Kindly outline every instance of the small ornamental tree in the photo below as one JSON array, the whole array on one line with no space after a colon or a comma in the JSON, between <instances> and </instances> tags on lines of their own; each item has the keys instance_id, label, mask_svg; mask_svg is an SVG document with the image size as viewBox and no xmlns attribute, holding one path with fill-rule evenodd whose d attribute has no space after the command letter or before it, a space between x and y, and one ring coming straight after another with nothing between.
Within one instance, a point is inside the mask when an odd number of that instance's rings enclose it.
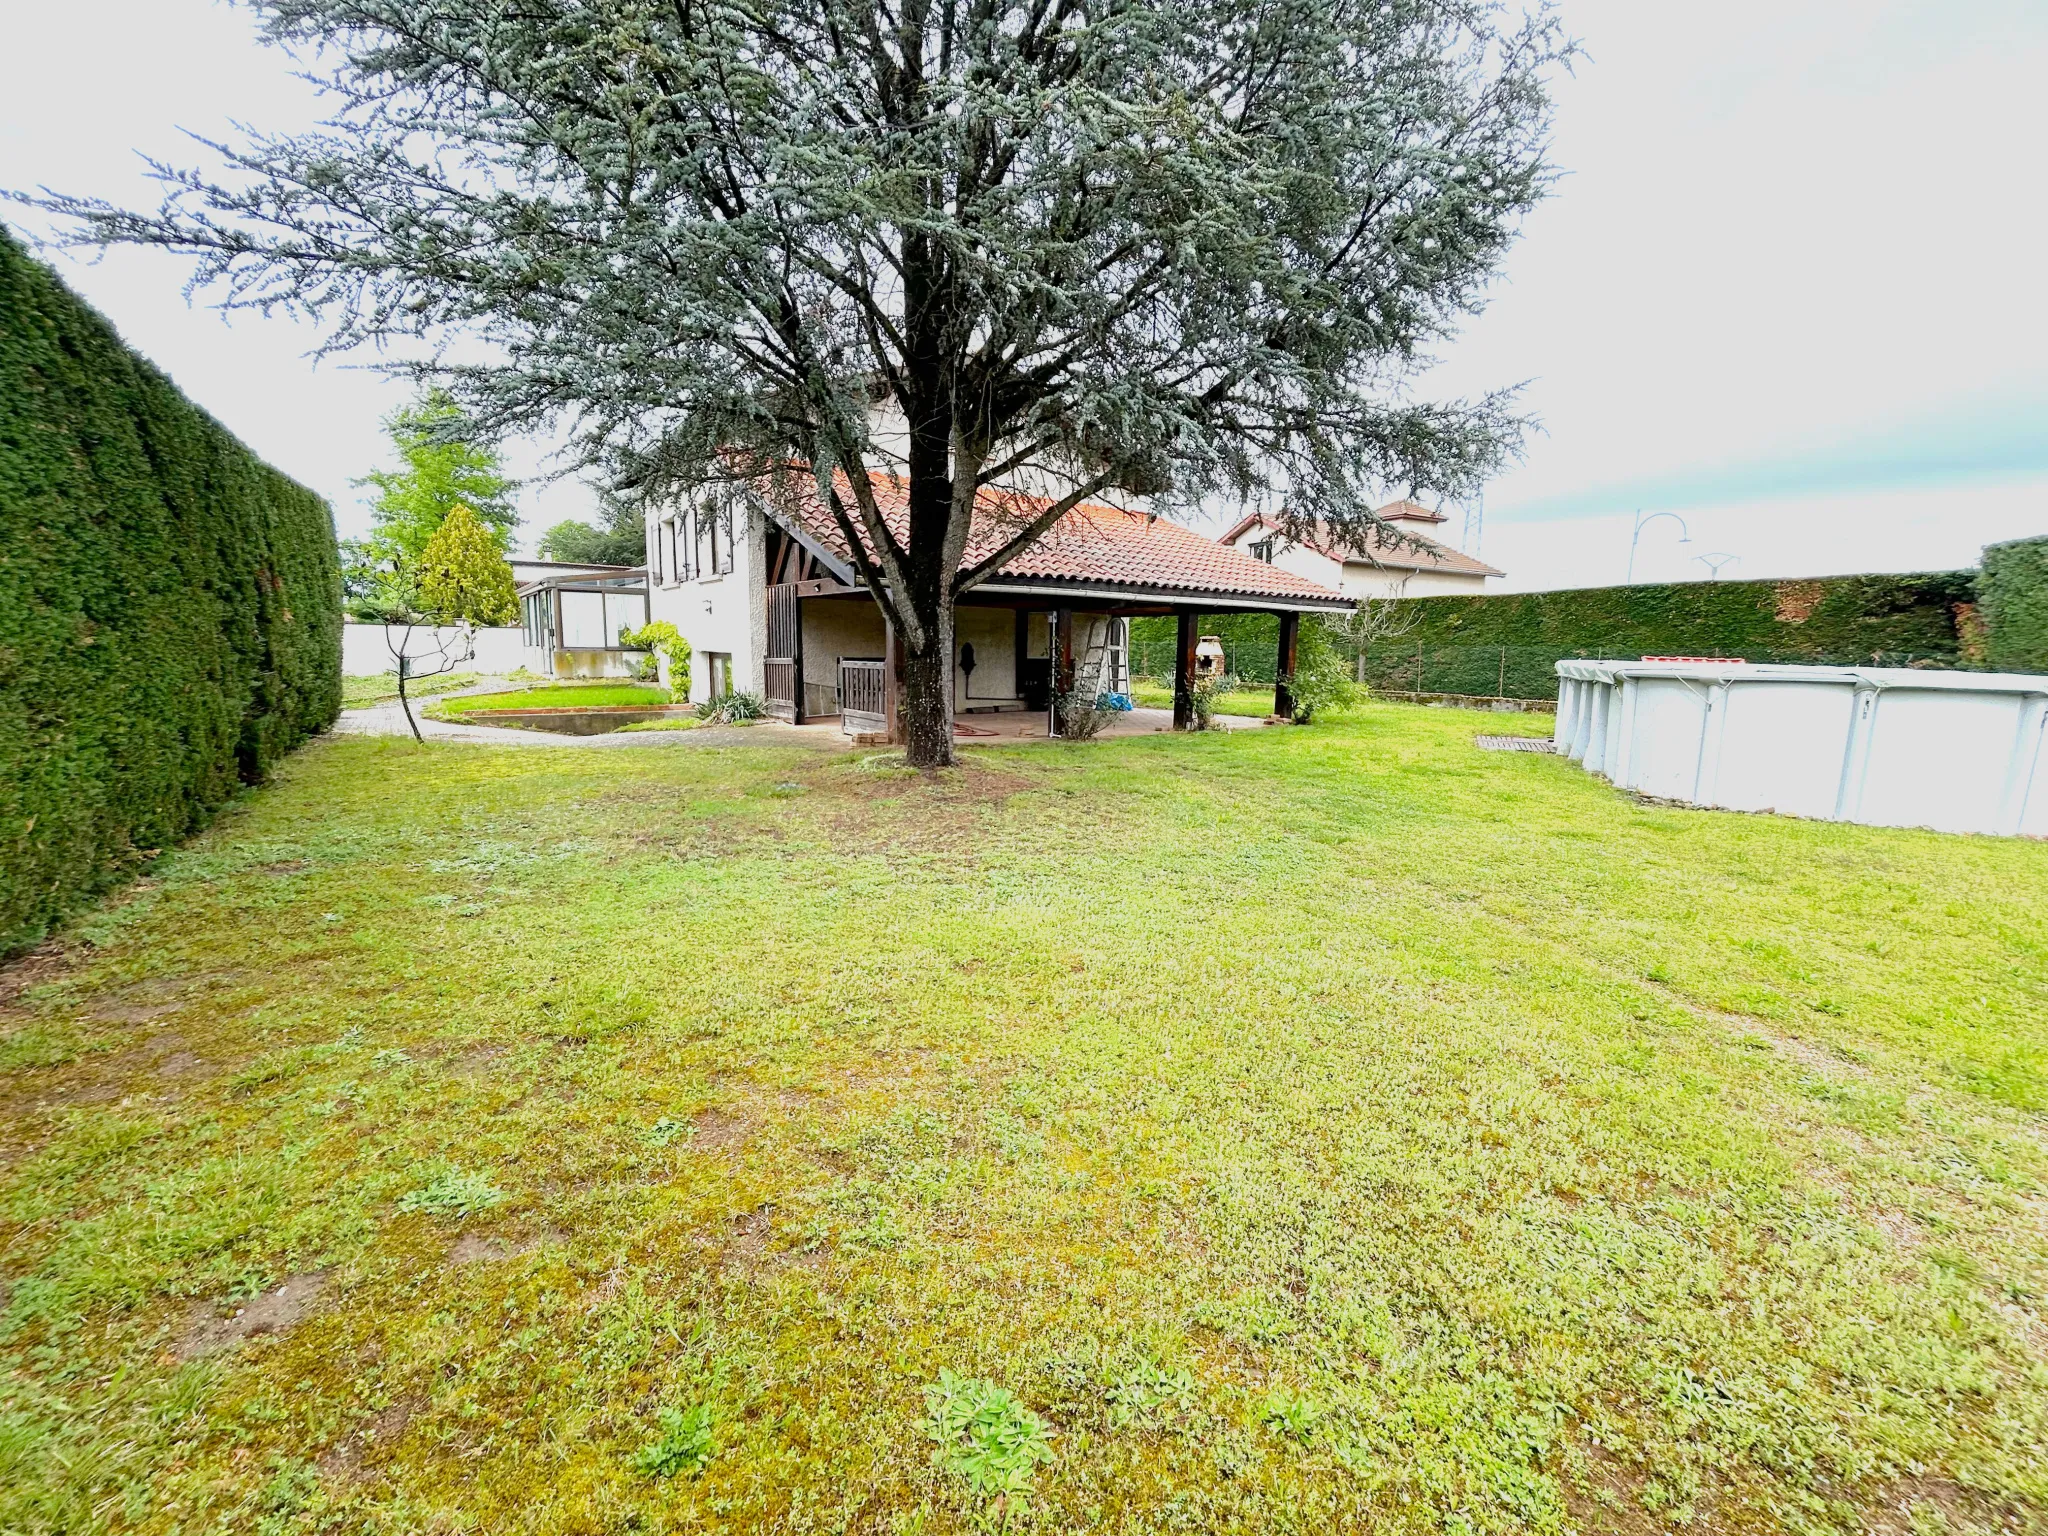
<instances>
[{"instance_id":1,"label":"small ornamental tree","mask_svg":"<svg viewBox=\"0 0 2048 1536\"><path fill-rule=\"evenodd\" d=\"M1266 489L1285 494L1284 532L1365 542L1386 491L1466 493L1516 448L1521 425L1506 394L1432 402L1413 393L1436 348L1474 311L1524 215L1547 187L1548 76L1571 52L1544 0L1527 13L1464 0L531 0L246 0L272 43L323 63L337 110L322 130L218 146L228 170L216 179L159 164L168 200L153 214L55 195L33 201L80 221L85 240L153 244L193 255L227 306L285 307L332 321L331 347L408 348L418 374L447 382L487 430L566 425L577 457L644 495L799 477L814 484L902 643L902 723L912 764L951 761L954 606L1087 498L1124 494L1163 510ZM907 480L908 517L889 527L867 473L887 461ZM985 494L1026 477L1054 492L1044 507ZM901 432L872 431L876 403L893 405Z\"/></svg>"},{"instance_id":2,"label":"small ornamental tree","mask_svg":"<svg viewBox=\"0 0 2048 1536\"><path fill-rule=\"evenodd\" d=\"M512 624L519 615L513 573L492 532L468 506L458 505L449 512L422 552L419 564L420 607L438 622L490 626Z\"/></svg>"},{"instance_id":3,"label":"small ornamental tree","mask_svg":"<svg viewBox=\"0 0 2048 1536\"><path fill-rule=\"evenodd\" d=\"M422 736L411 708L408 684L411 679L448 673L474 658L474 626L512 623L519 614L512 572L491 529L468 507L458 504L446 514L416 560L397 560L379 579L376 601L386 626L387 645L395 661L401 707L417 740ZM413 641L423 625L427 639L417 650Z\"/></svg>"}]
</instances>

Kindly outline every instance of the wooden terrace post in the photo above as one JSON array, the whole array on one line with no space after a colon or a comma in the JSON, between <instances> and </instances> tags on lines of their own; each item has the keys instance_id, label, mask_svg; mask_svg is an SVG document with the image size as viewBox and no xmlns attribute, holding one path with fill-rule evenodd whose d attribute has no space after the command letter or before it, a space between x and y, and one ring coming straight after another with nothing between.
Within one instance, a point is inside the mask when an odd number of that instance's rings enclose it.
<instances>
[{"instance_id":1,"label":"wooden terrace post","mask_svg":"<svg viewBox=\"0 0 2048 1536\"><path fill-rule=\"evenodd\" d=\"M1278 615L1279 623L1274 713L1283 720L1293 720L1295 706L1291 687L1296 667L1300 615L1293 612L1285 612Z\"/></svg>"},{"instance_id":2,"label":"wooden terrace post","mask_svg":"<svg viewBox=\"0 0 2048 1536\"><path fill-rule=\"evenodd\" d=\"M793 662L795 678L793 693L793 723L799 725L806 724L805 650L803 636L803 602L793 586L790 606L792 617Z\"/></svg>"},{"instance_id":3,"label":"wooden terrace post","mask_svg":"<svg viewBox=\"0 0 2048 1536\"><path fill-rule=\"evenodd\" d=\"M901 731L899 714L900 674L902 654L893 618L885 612L883 616L885 625L884 707L887 740L892 743L901 743L903 739Z\"/></svg>"},{"instance_id":4,"label":"wooden terrace post","mask_svg":"<svg viewBox=\"0 0 2048 1536\"><path fill-rule=\"evenodd\" d=\"M1192 689L1196 640L1196 614L1183 610L1178 613L1173 698L1173 728L1177 731L1190 730L1194 723Z\"/></svg>"},{"instance_id":5,"label":"wooden terrace post","mask_svg":"<svg viewBox=\"0 0 2048 1536\"><path fill-rule=\"evenodd\" d=\"M1064 735L1066 727L1065 711L1061 703L1075 686L1075 667L1073 651L1074 614L1072 610L1062 608L1054 611L1050 618L1054 630L1049 634L1051 658L1054 734Z\"/></svg>"}]
</instances>

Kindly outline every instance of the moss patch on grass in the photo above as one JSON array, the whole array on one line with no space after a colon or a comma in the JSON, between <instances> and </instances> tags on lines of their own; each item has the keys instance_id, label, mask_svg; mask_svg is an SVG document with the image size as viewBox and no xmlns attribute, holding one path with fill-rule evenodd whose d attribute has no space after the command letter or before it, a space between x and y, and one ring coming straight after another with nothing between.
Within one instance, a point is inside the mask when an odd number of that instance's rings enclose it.
<instances>
[{"instance_id":1,"label":"moss patch on grass","mask_svg":"<svg viewBox=\"0 0 2048 1536\"><path fill-rule=\"evenodd\" d=\"M26 1531L964 1531L1006 1520L1041 1530L1895 1531L2040 1529L2048 1499L2048 847L1640 805L1552 757L1475 751L1495 717L1374 704L1338 726L968 751L965 767L930 777L790 748L554 753L350 738L315 744L117 906L92 914L6 1004L1 1078L0 1529ZM963 1408L935 1459L935 1402Z\"/></svg>"}]
</instances>

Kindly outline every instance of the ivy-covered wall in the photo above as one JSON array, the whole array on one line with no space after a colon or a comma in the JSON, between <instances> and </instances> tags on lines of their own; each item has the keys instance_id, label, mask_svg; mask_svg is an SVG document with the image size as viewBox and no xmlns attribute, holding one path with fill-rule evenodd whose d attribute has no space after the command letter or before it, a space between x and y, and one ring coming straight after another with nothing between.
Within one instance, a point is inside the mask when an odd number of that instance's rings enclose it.
<instances>
[{"instance_id":1,"label":"ivy-covered wall","mask_svg":"<svg viewBox=\"0 0 2048 1536\"><path fill-rule=\"evenodd\" d=\"M33 943L69 911L133 870L142 855L193 832L242 784L260 781L278 759L335 719L340 703L340 582L332 515L323 500L260 461L118 337L112 326L0 229L0 955Z\"/></svg>"},{"instance_id":2,"label":"ivy-covered wall","mask_svg":"<svg viewBox=\"0 0 2048 1536\"><path fill-rule=\"evenodd\" d=\"M1643 585L1493 596L1423 598L1401 604L1406 631L1368 647L1365 680L1383 689L1539 698L1556 696L1555 662L1562 658L1667 655L1738 658L1754 662L1954 666L1980 663L1973 651L1973 573L1966 571L1796 580Z\"/></svg>"},{"instance_id":3,"label":"ivy-covered wall","mask_svg":"<svg viewBox=\"0 0 2048 1536\"><path fill-rule=\"evenodd\" d=\"M2048 538L2035 538L1986 546L1977 583L1979 611L1985 628L1986 663L1994 671L2048 672Z\"/></svg>"}]
</instances>

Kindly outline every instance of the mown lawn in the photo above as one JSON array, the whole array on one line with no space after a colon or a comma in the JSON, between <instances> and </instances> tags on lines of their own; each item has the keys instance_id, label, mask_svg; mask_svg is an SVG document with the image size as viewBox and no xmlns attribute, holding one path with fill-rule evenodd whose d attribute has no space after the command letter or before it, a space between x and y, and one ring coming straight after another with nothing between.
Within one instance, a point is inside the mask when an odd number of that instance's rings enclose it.
<instances>
[{"instance_id":1,"label":"mown lawn","mask_svg":"<svg viewBox=\"0 0 2048 1536\"><path fill-rule=\"evenodd\" d=\"M669 691L658 686L626 683L587 682L550 685L488 694L467 695L436 701L436 713L460 714L478 710L521 708L580 708L621 705L666 705L671 701Z\"/></svg>"},{"instance_id":2,"label":"mown lawn","mask_svg":"<svg viewBox=\"0 0 2048 1536\"><path fill-rule=\"evenodd\" d=\"M4 1044L0 1530L30 1532L1214 1531L2016 1531L2048 1523L2048 846L1643 807L1551 757L1474 751L1473 734L1542 724L1381 704L1340 725L990 751L930 782L873 755L783 749L543 752L363 739L322 742L52 956L15 970Z\"/></svg>"},{"instance_id":3,"label":"mown lawn","mask_svg":"<svg viewBox=\"0 0 2048 1536\"><path fill-rule=\"evenodd\" d=\"M1262 718L1272 715L1274 706L1274 690L1270 685L1263 688L1249 687L1235 689L1217 696L1214 708L1217 713ZM1169 709L1173 707L1172 685L1139 680L1133 682L1130 696L1139 707Z\"/></svg>"},{"instance_id":4,"label":"mown lawn","mask_svg":"<svg viewBox=\"0 0 2048 1536\"><path fill-rule=\"evenodd\" d=\"M398 700L397 672L365 675L345 675L342 680L343 688L342 707L346 709L361 708ZM407 693L416 698L470 686L479 680L479 673L451 673L409 680Z\"/></svg>"}]
</instances>

